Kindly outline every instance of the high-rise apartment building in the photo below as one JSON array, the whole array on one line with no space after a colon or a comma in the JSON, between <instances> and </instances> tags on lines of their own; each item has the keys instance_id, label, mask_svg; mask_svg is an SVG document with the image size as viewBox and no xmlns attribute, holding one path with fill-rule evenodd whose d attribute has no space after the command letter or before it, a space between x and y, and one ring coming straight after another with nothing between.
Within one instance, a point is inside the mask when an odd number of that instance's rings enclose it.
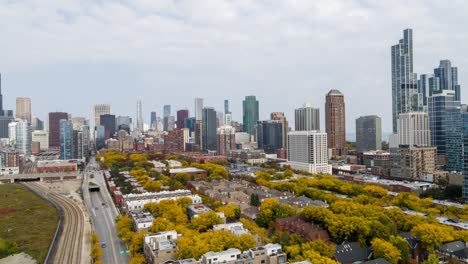
<instances>
[{"instance_id":1,"label":"high-rise apartment building","mask_svg":"<svg viewBox=\"0 0 468 264\"><path fill-rule=\"evenodd\" d=\"M423 180L423 173L433 173L436 169L436 147L416 147L402 146L398 148L391 149L391 176L395 178L409 179L414 180Z\"/></svg>"},{"instance_id":2,"label":"high-rise apartment building","mask_svg":"<svg viewBox=\"0 0 468 264\"><path fill-rule=\"evenodd\" d=\"M204 106L203 99L204 98L195 98L194 104L194 108L195 118L197 121L200 120L202 120L202 114Z\"/></svg>"},{"instance_id":3,"label":"high-rise apartment building","mask_svg":"<svg viewBox=\"0 0 468 264\"><path fill-rule=\"evenodd\" d=\"M298 131L303 131L320 130L320 116L319 109L317 108L313 108L310 103L305 103L302 108L295 109L295 130Z\"/></svg>"},{"instance_id":4,"label":"high-rise apartment building","mask_svg":"<svg viewBox=\"0 0 468 264\"><path fill-rule=\"evenodd\" d=\"M32 118L31 107L31 99L28 97L17 97L16 100L16 118L22 119L28 121L26 122L31 123Z\"/></svg>"},{"instance_id":5,"label":"high-rise apartment building","mask_svg":"<svg viewBox=\"0 0 468 264\"><path fill-rule=\"evenodd\" d=\"M295 169L302 170L312 173L319 173L332 174L332 169L328 162L327 134L316 131L294 131L288 133L288 165Z\"/></svg>"},{"instance_id":6,"label":"high-rise apartment building","mask_svg":"<svg viewBox=\"0 0 468 264\"><path fill-rule=\"evenodd\" d=\"M177 122L176 124L177 128L184 128L185 119L188 118L189 114L189 111L186 109L182 109L177 111Z\"/></svg>"},{"instance_id":7,"label":"high-rise apartment building","mask_svg":"<svg viewBox=\"0 0 468 264\"><path fill-rule=\"evenodd\" d=\"M40 119L36 117L33 117L31 122L31 126L33 130L44 130L44 122Z\"/></svg>"},{"instance_id":8,"label":"high-rise apartment building","mask_svg":"<svg viewBox=\"0 0 468 264\"><path fill-rule=\"evenodd\" d=\"M94 125L95 127L100 125L100 116L103 115L107 114L111 114L111 105L109 104L96 104L98 105L94 105Z\"/></svg>"},{"instance_id":9,"label":"high-rise apartment building","mask_svg":"<svg viewBox=\"0 0 468 264\"><path fill-rule=\"evenodd\" d=\"M266 121L258 121L256 130L257 134L256 135L258 147L259 149L263 149L267 154L274 154L279 149L283 148L283 125L280 121L272 120Z\"/></svg>"},{"instance_id":10,"label":"high-rise apartment building","mask_svg":"<svg viewBox=\"0 0 468 264\"><path fill-rule=\"evenodd\" d=\"M104 126L100 125L95 128L95 137L94 135L95 141L95 146L96 150L99 150L105 147L105 130Z\"/></svg>"},{"instance_id":11,"label":"high-rise apartment building","mask_svg":"<svg viewBox=\"0 0 468 264\"><path fill-rule=\"evenodd\" d=\"M217 115L217 127L220 127L225 125L225 119L224 114L223 112L219 112L218 110Z\"/></svg>"},{"instance_id":12,"label":"high-rise apartment building","mask_svg":"<svg viewBox=\"0 0 468 264\"><path fill-rule=\"evenodd\" d=\"M460 101L455 100L456 95L454 90L443 90L438 93L432 95L428 101L429 126L431 135L431 145L438 148L437 149L438 160L445 160L446 170L451 171L456 171L461 172L463 163L462 156L463 147L462 146L462 125L461 106Z\"/></svg>"},{"instance_id":13,"label":"high-rise apartment building","mask_svg":"<svg viewBox=\"0 0 468 264\"><path fill-rule=\"evenodd\" d=\"M189 129L189 133L191 134L194 133L195 129L196 120L195 117L188 117L190 118L186 118L184 122L184 127Z\"/></svg>"},{"instance_id":14,"label":"high-rise apartment building","mask_svg":"<svg viewBox=\"0 0 468 264\"><path fill-rule=\"evenodd\" d=\"M244 100L243 101L243 131L248 133L251 135L255 135L255 128L259 119L259 101L255 99L257 98L254 96L246 96Z\"/></svg>"},{"instance_id":15,"label":"high-rise apartment building","mask_svg":"<svg viewBox=\"0 0 468 264\"><path fill-rule=\"evenodd\" d=\"M23 155L27 157L31 155L31 151L32 133L29 123L27 120L17 120L15 121L16 125L16 148L20 155Z\"/></svg>"},{"instance_id":16,"label":"high-rise apartment building","mask_svg":"<svg viewBox=\"0 0 468 264\"><path fill-rule=\"evenodd\" d=\"M392 98L393 132L397 132L397 120L400 113L423 111L423 95L418 91L417 82L417 75L413 70L413 33L412 29L405 29L403 32L403 39L400 39L399 43L391 47Z\"/></svg>"},{"instance_id":17,"label":"high-rise apartment building","mask_svg":"<svg viewBox=\"0 0 468 264\"><path fill-rule=\"evenodd\" d=\"M100 116L100 123L105 129L105 138L106 140L110 138L114 137L115 132L116 128L116 122L115 115L106 114Z\"/></svg>"},{"instance_id":18,"label":"high-rise apartment building","mask_svg":"<svg viewBox=\"0 0 468 264\"><path fill-rule=\"evenodd\" d=\"M463 172L462 192L462 196L466 204L468 201L468 106L463 104L462 108L463 128L463 150L464 148L463 157L463 165L464 163Z\"/></svg>"},{"instance_id":19,"label":"high-rise apartment building","mask_svg":"<svg viewBox=\"0 0 468 264\"><path fill-rule=\"evenodd\" d=\"M431 146L430 139L430 135L428 114L424 112L409 112L407 113L401 113L398 118L397 123L398 145L414 147L414 146L425 147Z\"/></svg>"},{"instance_id":20,"label":"high-rise apartment building","mask_svg":"<svg viewBox=\"0 0 468 264\"><path fill-rule=\"evenodd\" d=\"M345 154L346 144L346 138L345 105L344 96L339 90L333 89L328 92L326 96L325 111L325 117L326 131L328 138L328 148L330 149L333 156L341 156Z\"/></svg>"},{"instance_id":21,"label":"high-rise apartment building","mask_svg":"<svg viewBox=\"0 0 468 264\"><path fill-rule=\"evenodd\" d=\"M276 121L280 122L282 125L282 143L283 141L282 147L283 149L287 149L287 135L289 131L289 124L287 119L284 113L282 112L272 112L270 115L270 119Z\"/></svg>"},{"instance_id":22,"label":"high-rise apartment building","mask_svg":"<svg viewBox=\"0 0 468 264\"><path fill-rule=\"evenodd\" d=\"M220 155L226 156L228 155L230 150L232 150L236 148L235 135L235 130L232 126L224 125L226 126L222 126L217 129L217 154Z\"/></svg>"},{"instance_id":23,"label":"high-rise apartment building","mask_svg":"<svg viewBox=\"0 0 468 264\"><path fill-rule=\"evenodd\" d=\"M60 148L60 120L68 120L68 114L64 112L50 112L49 115L49 149L54 150L59 150Z\"/></svg>"},{"instance_id":24,"label":"high-rise apartment building","mask_svg":"<svg viewBox=\"0 0 468 264\"><path fill-rule=\"evenodd\" d=\"M69 120L62 119L59 121L60 137L60 158L64 160L73 159L74 148L73 143L73 125L71 121Z\"/></svg>"},{"instance_id":25,"label":"high-rise apartment building","mask_svg":"<svg viewBox=\"0 0 468 264\"><path fill-rule=\"evenodd\" d=\"M381 150L382 146L382 137L381 122L381 118L375 115L371 115L369 116L362 116L356 119L356 136L357 150L362 152L372 150Z\"/></svg>"},{"instance_id":26,"label":"high-rise apartment building","mask_svg":"<svg viewBox=\"0 0 468 264\"><path fill-rule=\"evenodd\" d=\"M84 117L72 117L71 119L73 126L73 128L74 130L78 130L82 127L80 126L88 125L88 120Z\"/></svg>"},{"instance_id":27,"label":"high-rise apartment building","mask_svg":"<svg viewBox=\"0 0 468 264\"><path fill-rule=\"evenodd\" d=\"M152 129L156 129L157 125L156 123L157 117L156 113L154 110L152 113L151 111L150 124L150 128Z\"/></svg>"},{"instance_id":28,"label":"high-rise apartment building","mask_svg":"<svg viewBox=\"0 0 468 264\"><path fill-rule=\"evenodd\" d=\"M434 77L438 79L439 83L439 91L435 91L435 94L443 90L449 90L455 92L455 101L460 101L461 97L460 90L461 88L458 82L458 67L452 67L450 60L441 60L438 68L434 68Z\"/></svg>"},{"instance_id":29,"label":"high-rise apartment building","mask_svg":"<svg viewBox=\"0 0 468 264\"><path fill-rule=\"evenodd\" d=\"M144 123L143 119L142 104L141 100L138 100L137 103L137 117L136 115L137 121L137 125L136 130L137 128L138 133L143 133L144 131Z\"/></svg>"},{"instance_id":30,"label":"high-rise apartment building","mask_svg":"<svg viewBox=\"0 0 468 264\"><path fill-rule=\"evenodd\" d=\"M216 111L211 107L205 107L204 109L203 107L202 118L202 149L205 151L216 151L217 149L217 139L216 132L217 134L216 119Z\"/></svg>"},{"instance_id":31,"label":"high-rise apartment building","mask_svg":"<svg viewBox=\"0 0 468 264\"><path fill-rule=\"evenodd\" d=\"M12 110L4 110L3 107L2 87L1 77L1 73L0 75L0 138L8 138L8 126L13 120L14 119Z\"/></svg>"}]
</instances>

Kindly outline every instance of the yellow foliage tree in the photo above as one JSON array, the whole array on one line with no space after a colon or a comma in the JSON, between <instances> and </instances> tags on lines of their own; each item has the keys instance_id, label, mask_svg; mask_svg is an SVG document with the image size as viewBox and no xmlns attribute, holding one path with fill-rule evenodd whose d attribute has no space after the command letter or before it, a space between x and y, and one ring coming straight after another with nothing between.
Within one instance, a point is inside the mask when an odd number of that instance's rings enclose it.
<instances>
[{"instance_id":1,"label":"yellow foliage tree","mask_svg":"<svg viewBox=\"0 0 468 264\"><path fill-rule=\"evenodd\" d=\"M374 258L383 258L390 262L392 264L398 264L398 263L401 259L401 253L399 249L397 248L392 244L391 243L379 238L376 238L372 240L371 245L373 250Z\"/></svg>"}]
</instances>

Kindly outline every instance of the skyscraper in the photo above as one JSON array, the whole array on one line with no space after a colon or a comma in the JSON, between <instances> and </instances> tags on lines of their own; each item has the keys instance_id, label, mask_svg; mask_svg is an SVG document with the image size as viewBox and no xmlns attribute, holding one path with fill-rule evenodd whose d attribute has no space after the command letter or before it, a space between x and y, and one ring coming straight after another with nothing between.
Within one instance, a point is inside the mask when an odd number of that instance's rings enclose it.
<instances>
[{"instance_id":1,"label":"skyscraper","mask_svg":"<svg viewBox=\"0 0 468 264\"><path fill-rule=\"evenodd\" d=\"M100 116L100 122L101 126L104 126L105 130L105 138L106 140L114 136L116 127L116 124L115 115L106 114Z\"/></svg>"},{"instance_id":2,"label":"skyscraper","mask_svg":"<svg viewBox=\"0 0 468 264\"><path fill-rule=\"evenodd\" d=\"M231 113L229 109L229 100L225 99L224 102L224 112L225 114L229 114Z\"/></svg>"},{"instance_id":3,"label":"skyscraper","mask_svg":"<svg viewBox=\"0 0 468 264\"><path fill-rule=\"evenodd\" d=\"M326 96L325 111L325 118L326 130L328 141L328 147L332 152L332 156L341 156L345 154L346 144L346 137L345 106L344 95L338 90L333 89L328 92Z\"/></svg>"},{"instance_id":4,"label":"skyscraper","mask_svg":"<svg viewBox=\"0 0 468 264\"><path fill-rule=\"evenodd\" d=\"M31 111L31 99L28 97L17 97L16 100L16 118L22 119L28 121L26 122L31 123L32 116Z\"/></svg>"},{"instance_id":5,"label":"skyscraper","mask_svg":"<svg viewBox=\"0 0 468 264\"><path fill-rule=\"evenodd\" d=\"M462 108L463 128L463 147L464 151L463 156L464 163L463 172L462 192L462 196L466 204L468 201L468 106L463 104Z\"/></svg>"},{"instance_id":6,"label":"skyscraper","mask_svg":"<svg viewBox=\"0 0 468 264\"><path fill-rule=\"evenodd\" d=\"M109 104L96 104L98 105L94 105L94 125L95 127L100 125L100 116L106 114L111 114L111 105Z\"/></svg>"},{"instance_id":7,"label":"skyscraper","mask_svg":"<svg viewBox=\"0 0 468 264\"><path fill-rule=\"evenodd\" d=\"M196 121L195 117L188 117L190 118L186 118L184 122L184 127L189 129L189 133L193 133L195 131L195 127Z\"/></svg>"},{"instance_id":8,"label":"skyscraper","mask_svg":"<svg viewBox=\"0 0 468 264\"><path fill-rule=\"evenodd\" d=\"M8 138L8 126L13 120L14 119L12 110L4 110L3 107L2 86L1 85L2 84L1 79L1 75L0 73L0 138Z\"/></svg>"},{"instance_id":9,"label":"skyscraper","mask_svg":"<svg viewBox=\"0 0 468 264\"><path fill-rule=\"evenodd\" d=\"M169 105L164 105L163 108L163 121L164 131L169 131L169 118L171 115L171 106Z\"/></svg>"},{"instance_id":10,"label":"skyscraper","mask_svg":"<svg viewBox=\"0 0 468 264\"><path fill-rule=\"evenodd\" d=\"M138 100L137 103L137 129L138 133L143 133L144 131L144 125L142 109L142 104L141 100Z\"/></svg>"},{"instance_id":11,"label":"skyscraper","mask_svg":"<svg viewBox=\"0 0 468 264\"><path fill-rule=\"evenodd\" d=\"M356 119L356 137L357 149L358 151L381 150L382 146L381 118L375 115L369 116L362 116Z\"/></svg>"},{"instance_id":12,"label":"skyscraper","mask_svg":"<svg viewBox=\"0 0 468 264\"><path fill-rule=\"evenodd\" d=\"M194 111L196 120L202 120L202 111L204 103L203 102L203 98L195 98L194 105Z\"/></svg>"},{"instance_id":13,"label":"skyscraper","mask_svg":"<svg viewBox=\"0 0 468 264\"><path fill-rule=\"evenodd\" d=\"M182 109L177 111L177 124L176 122L177 128L184 128L185 119L188 118L189 114L189 111L186 109Z\"/></svg>"},{"instance_id":14,"label":"skyscraper","mask_svg":"<svg viewBox=\"0 0 468 264\"><path fill-rule=\"evenodd\" d=\"M398 141L398 145L408 147L427 147L431 146L430 139L430 134L428 114L425 112L410 112L406 113L401 113L397 121Z\"/></svg>"},{"instance_id":15,"label":"skyscraper","mask_svg":"<svg viewBox=\"0 0 468 264\"><path fill-rule=\"evenodd\" d=\"M72 117L71 120L73 125L73 129L76 130L78 130L83 126L88 124L88 122L85 117Z\"/></svg>"},{"instance_id":16,"label":"skyscraper","mask_svg":"<svg viewBox=\"0 0 468 264\"><path fill-rule=\"evenodd\" d=\"M328 164L327 138L327 134L316 131L294 131L288 133L288 165L297 170L303 170L312 173L320 173L331 174L332 170L331 165Z\"/></svg>"},{"instance_id":17,"label":"skyscraper","mask_svg":"<svg viewBox=\"0 0 468 264\"><path fill-rule=\"evenodd\" d=\"M205 151L213 151L217 150L217 138L216 115L216 111L211 107L204 107L202 113L202 149Z\"/></svg>"},{"instance_id":18,"label":"skyscraper","mask_svg":"<svg viewBox=\"0 0 468 264\"><path fill-rule=\"evenodd\" d=\"M429 120L432 146L437 147L438 160L445 159L446 170L451 171L461 171L463 161L462 160L462 143L461 136L462 132L461 109L460 101L455 100L455 90L442 90L440 93L434 94L429 98L428 107Z\"/></svg>"},{"instance_id":19,"label":"skyscraper","mask_svg":"<svg viewBox=\"0 0 468 264\"><path fill-rule=\"evenodd\" d=\"M232 126L224 125L226 126L222 126L217 129L217 151L218 155L226 155L230 152L229 151L236 148L235 137L235 130Z\"/></svg>"},{"instance_id":20,"label":"skyscraper","mask_svg":"<svg viewBox=\"0 0 468 264\"><path fill-rule=\"evenodd\" d=\"M63 119L62 118L59 122L60 134L60 158L64 160L73 159L73 125L71 121Z\"/></svg>"},{"instance_id":21,"label":"skyscraper","mask_svg":"<svg viewBox=\"0 0 468 264\"><path fill-rule=\"evenodd\" d=\"M243 131L248 133L251 135L255 135L255 128L257 123L259 119L259 101L255 99L257 98L254 96L246 96L244 101L243 99Z\"/></svg>"},{"instance_id":22,"label":"skyscraper","mask_svg":"<svg viewBox=\"0 0 468 264\"><path fill-rule=\"evenodd\" d=\"M156 129L157 124L156 123L157 117L156 112L152 111L154 112L151 112L150 124L150 128L155 129Z\"/></svg>"},{"instance_id":23,"label":"skyscraper","mask_svg":"<svg viewBox=\"0 0 468 264\"><path fill-rule=\"evenodd\" d=\"M64 112L53 112L49 113L49 149L53 150L57 150L60 149L60 120L68 120L68 114Z\"/></svg>"},{"instance_id":24,"label":"skyscraper","mask_svg":"<svg viewBox=\"0 0 468 264\"><path fill-rule=\"evenodd\" d=\"M280 121L272 120L267 121L258 121L256 130L257 134L257 140L258 148L264 150L268 154L274 154L279 149L283 148L283 125Z\"/></svg>"},{"instance_id":25,"label":"skyscraper","mask_svg":"<svg viewBox=\"0 0 468 264\"><path fill-rule=\"evenodd\" d=\"M33 117L31 122L31 126L33 130L44 130L44 122L40 119L37 117Z\"/></svg>"},{"instance_id":26,"label":"skyscraper","mask_svg":"<svg viewBox=\"0 0 468 264\"><path fill-rule=\"evenodd\" d=\"M29 156L31 155L31 151L32 133L30 126L27 120L17 120L16 123L16 148L21 155Z\"/></svg>"},{"instance_id":27,"label":"skyscraper","mask_svg":"<svg viewBox=\"0 0 468 264\"><path fill-rule=\"evenodd\" d=\"M270 119L275 121L279 121L282 125L282 147L283 149L287 149L287 134L289 131L289 124L284 113L282 112L272 112L270 115Z\"/></svg>"},{"instance_id":28,"label":"skyscraper","mask_svg":"<svg viewBox=\"0 0 468 264\"><path fill-rule=\"evenodd\" d=\"M434 77L438 78L439 82L439 87L440 91L443 90L450 90L455 92L455 101L460 101L461 97L460 91L461 87L458 83L458 67L452 67L450 60L441 60L438 68L434 68Z\"/></svg>"},{"instance_id":29,"label":"skyscraper","mask_svg":"<svg viewBox=\"0 0 468 264\"><path fill-rule=\"evenodd\" d=\"M32 132L32 141L40 143L40 150L43 151L47 151L49 147L49 133L46 131L40 130L36 130Z\"/></svg>"},{"instance_id":30,"label":"skyscraper","mask_svg":"<svg viewBox=\"0 0 468 264\"><path fill-rule=\"evenodd\" d=\"M317 108L313 108L310 103L305 103L302 108L295 109L295 130L298 131L303 131L320 130L320 116L319 109Z\"/></svg>"},{"instance_id":31,"label":"skyscraper","mask_svg":"<svg viewBox=\"0 0 468 264\"><path fill-rule=\"evenodd\" d=\"M405 29L403 32L403 39L400 39L399 43L391 47L392 91L392 105L393 127L393 132L397 132L397 121L399 114L414 111L423 111L423 96L419 93L417 85L417 74L413 72L413 33L412 29Z\"/></svg>"}]
</instances>

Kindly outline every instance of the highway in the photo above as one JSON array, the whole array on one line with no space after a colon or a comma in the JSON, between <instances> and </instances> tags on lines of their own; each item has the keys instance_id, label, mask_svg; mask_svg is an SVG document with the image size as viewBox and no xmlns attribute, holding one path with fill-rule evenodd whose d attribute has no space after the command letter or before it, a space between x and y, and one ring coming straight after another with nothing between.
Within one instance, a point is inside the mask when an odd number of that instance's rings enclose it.
<instances>
[{"instance_id":1,"label":"highway","mask_svg":"<svg viewBox=\"0 0 468 264\"><path fill-rule=\"evenodd\" d=\"M73 200L61 194L56 193L38 183L29 182L24 184L37 191L43 194L48 198L52 200L62 208L64 215L62 232L58 241L56 253L53 259L55 263L82 263L82 249L84 242L84 230L85 218L84 213L79 204Z\"/></svg>"},{"instance_id":2,"label":"highway","mask_svg":"<svg viewBox=\"0 0 468 264\"><path fill-rule=\"evenodd\" d=\"M113 263L118 264L129 262L129 256L126 254L120 254L121 250L126 250L125 244L118 238L116 229L115 228L115 220L118 214L119 214L113 203L111 196L106 187L103 173L97 169L97 164L92 156L85 172L85 178L83 184L83 188L84 200L92 221L94 227L94 231L98 234L101 243L105 243L105 248L103 248L103 255L101 259L103 263L109 264ZM89 192L89 181L96 183L100 186L100 192ZM90 178L92 174L94 177Z\"/></svg>"}]
</instances>

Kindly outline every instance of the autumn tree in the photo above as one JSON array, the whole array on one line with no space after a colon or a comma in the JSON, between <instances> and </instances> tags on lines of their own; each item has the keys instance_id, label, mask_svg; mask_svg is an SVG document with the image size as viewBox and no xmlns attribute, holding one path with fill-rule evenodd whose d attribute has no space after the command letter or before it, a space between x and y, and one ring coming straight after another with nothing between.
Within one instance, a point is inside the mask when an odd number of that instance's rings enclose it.
<instances>
[{"instance_id":1,"label":"autumn tree","mask_svg":"<svg viewBox=\"0 0 468 264\"><path fill-rule=\"evenodd\" d=\"M260 207L260 212L256 219L257 224L263 227L271 226L277 218L283 218L293 216L295 213L294 209L288 205L281 205L278 199L274 198L268 198L264 199Z\"/></svg>"},{"instance_id":2,"label":"autumn tree","mask_svg":"<svg viewBox=\"0 0 468 264\"><path fill-rule=\"evenodd\" d=\"M207 230L212 228L214 226L212 225L220 224L222 223L221 219L215 212L211 211L197 215L199 216L197 217L192 218L191 222L191 226L195 229L201 232L207 231Z\"/></svg>"},{"instance_id":3,"label":"autumn tree","mask_svg":"<svg viewBox=\"0 0 468 264\"><path fill-rule=\"evenodd\" d=\"M218 213L219 212L223 212L226 218L233 219L239 219L241 212L239 206L238 206L234 204L228 204L228 205L217 208Z\"/></svg>"},{"instance_id":4,"label":"autumn tree","mask_svg":"<svg viewBox=\"0 0 468 264\"><path fill-rule=\"evenodd\" d=\"M443 226L439 224L422 223L414 227L411 231L411 233L418 237L426 249L433 253L435 248L439 248L443 243L454 240L453 232L453 228L447 226Z\"/></svg>"},{"instance_id":5,"label":"autumn tree","mask_svg":"<svg viewBox=\"0 0 468 264\"><path fill-rule=\"evenodd\" d=\"M392 264L398 264L398 263L401 259L401 252L391 243L379 238L376 238L372 240L371 244L373 251L374 257L375 259L379 258L383 258L390 262Z\"/></svg>"}]
</instances>

